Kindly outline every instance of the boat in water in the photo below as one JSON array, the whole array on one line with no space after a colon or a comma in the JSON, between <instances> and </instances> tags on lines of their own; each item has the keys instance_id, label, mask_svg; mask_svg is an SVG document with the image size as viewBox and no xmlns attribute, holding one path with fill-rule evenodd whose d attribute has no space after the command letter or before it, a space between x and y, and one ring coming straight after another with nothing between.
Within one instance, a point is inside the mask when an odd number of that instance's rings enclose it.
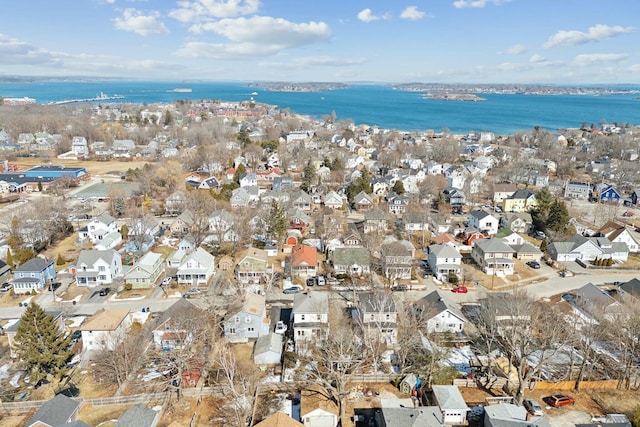
<instances>
[{"instance_id":1,"label":"boat in water","mask_svg":"<svg viewBox=\"0 0 640 427\"><path fill-rule=\"evenodd\" d=\"M258 94L258 92L252 92L251 95L253 96L257 96Z\"/></svg>"},{"instance_id":2,"label":"boat in water","mask_svg":"<svg viewBox=\"0 0 640 427\"><path fill-rule=\"evenodd\" d=\"M175 88L171 91L173 92L182 93L190 93L192 92L192 88Z\"/></svg>"}]
</instances>

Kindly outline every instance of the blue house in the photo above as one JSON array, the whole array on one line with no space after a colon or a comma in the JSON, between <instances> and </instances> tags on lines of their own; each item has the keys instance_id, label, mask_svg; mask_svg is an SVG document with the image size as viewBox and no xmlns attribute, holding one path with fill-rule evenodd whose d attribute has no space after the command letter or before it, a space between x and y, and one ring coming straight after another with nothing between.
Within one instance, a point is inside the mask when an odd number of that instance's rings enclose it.
<instances>
[{"instance_id":1,"label":"blue house","mask_svg":"<svg viewBox=\"0 0 640 427\"><path fill-rule=\"evenodd\" d=\"M620 194L615 189L612 185L602 183L596 186L596 191L599 192L599 200L603 202L614 202L618 203L621 198Z\"/></svg>"},{"instance_id":2,"label":"blue house","mask_svg":"<svg viewBox=\"0 0 640 427\"><path fill-rule=\"evenodd\" d=\"M15 293L29 293L33 290L40 291L42 290L55 279L56 275L55 265L54 264L55 260L36 257L26 262L14 270L14 289Z\"/></svg>"}]
</instances>

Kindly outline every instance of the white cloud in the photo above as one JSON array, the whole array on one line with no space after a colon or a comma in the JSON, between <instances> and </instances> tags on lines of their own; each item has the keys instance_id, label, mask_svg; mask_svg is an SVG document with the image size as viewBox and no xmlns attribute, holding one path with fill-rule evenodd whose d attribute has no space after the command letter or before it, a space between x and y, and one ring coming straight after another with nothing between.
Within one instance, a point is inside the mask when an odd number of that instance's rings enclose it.
<instances>
[{"instance_id":1,"label":"white cloud","mask_svg":"<svg viewBox=\"0 0 640 427\"><path fill-rule=\"evenodd\" d=\"M257 13L260 7L260 0L196 0L194 1L178 1L179 8L170 11L169 16L182 22L193 22L208 21L212 19L229 18L253 14Z\"/></svg>"},{"instance_id":2,"label":"white cloud","mask_svg":"<svg viewBox=\"0 0 640 427\"><path fill-rule=\"evenodd\" d=\"M542 56L538 54L535 54L530 57L529 62L534 63L541 63L546 61L546 59Z\"/></svg>"},{"instance_id":3,"label":"white cloud","mask_svg":"<svg viewBox=\"0 0 640 427\"><path fill-rule=\"evenodd\" d=\"M611 53L609 54L584 54L578 55L573 59L573 64L577 66L587 66L601 63L618 62L625 59L630 56L627 54L619 54Z\"/></svg>"},{"instance_id":4,"label":"white cloud","mask_svg":"<svg viewBox=\"0 0 640 427\"><path fill-rule=\"evenodd\" d=\"M41 49L22 41L0 34L0 63L4 65L12 64L27 65L62 65L61 54Z\"/></svg>"},{"instance_id":5,"label":"white cloud","mask_svg":"<svg viewBox=\"0 0 640 427\"><path fill-rule=\"evenodd\" d=\"M457 0L453 2L454 7L459 9L466 8L485 8L488 4L492 4L498 6L509 2L512 0Z\"/></svg>"},{"instance_id":6,"label":"white cloud","mask_svg":"<svg viewBox=\"0 0 640 427\"><path fill-rule=\"evenodd\" d=\"M322 22L293 23L283 19L268 17L253 17L247 18L225 19L195 26L192 30L198 32L210 31L225 37L232 42L228 44L220 43L212 44L201 42L189 42L175 53L180 56L238 59L246 59L256 56L268 56L278 53L283 50L323 42L329 39L332 33L328 25Z\"/></svg>"},{"instance_id":7,"label":"white cloud","mask_svg":"<svg viewBox=\"0 0 640 427\"><path fill-rule=\"evenodd\" d=\"M368 8L361 10L357 15L357 18L361 21L366 23L378 20L382 19L381 18L372 14L372 10Z\"/></svg>"},{"instance_id":8,"label":"white cloud","mask_svg":"<svg viewBox=\"0 0 640 427\"><path fill-rule=\"evenodd\" d=\"M634 73L640 73L640 64L635 64L629 67L629 71L633 72Z\"/></svg>"},{"instance_id":9,"label":"white cloud","mask_svg":"<svg viewBox=\"0 0 640 427\"><path fill-rule=\"evenodd\" d=\"M418 10L416 6L409 6L401 12L400 17L403 19L414 20L419 20L424 18L426 14L422 11Z\"/></svg>"},{"instance_id":10,"label":"white cloud","mask_svg":"<svg viewBox=\"0 0 640 427\"><path fill-rule=\"evenodd\" d=\"M160 15L158 12L153 12L149 15L145 15L141 12L132 8L128 8L124 10L122 17L114 18L115 28L125 31L133 32L142 36L147 36L151 34L166 34L170 33L163 23L159 21Z\"/></svg>"},{"instance_id":11,"label":"white cloud","mask_svg":"<svg viewBox=\"0 0 640 427\"><path fill-rule=\"evenodd\" d=\"M542 46L546 49L563 45L574 45L583 44L592 41L596 41L610 38L623 33L628 33L634 31L634 27L610 26L599 24L589 28L587 33L575 30L565 31L564 29L549 37L548 41Z\"/></svg>"},{"instance_id":12,"label":"white cloud","mask_svg":"<svg viewBox=\"0 0 640 427\"><path fill-rule=\"evenodd\" d=\"M521 44L517 44L508 48L507 49L504 53L511 55L515 55L523 53L527 51L527 47L525 45Z\"/></svg>"}]
</instances>

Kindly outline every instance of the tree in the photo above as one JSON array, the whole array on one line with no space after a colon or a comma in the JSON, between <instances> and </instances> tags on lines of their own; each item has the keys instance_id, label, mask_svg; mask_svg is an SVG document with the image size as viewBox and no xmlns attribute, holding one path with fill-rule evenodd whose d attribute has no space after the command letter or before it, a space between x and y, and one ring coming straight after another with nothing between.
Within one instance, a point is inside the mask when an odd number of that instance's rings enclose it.
<instances>
[{"instance_id":1,"label":"tree","mask_svg":"<svg viewBox=\"0 0 640 427\"><path fill-rule=\"evenodd\" d=\"M494 347L507 358L517 374L517 383L512 383L514 398L518 406L522 403L524 391L531 379L536 378L551 359L562 350L563 345L569 338L569 332L567 326L562 317L551 309L548 305L536 302L523 291L516 291L509 294L493 294L480 305L477 327L478 332L477 343L489 351L489 346Z\"/></svg>"},{"instance_id":2,"label":"tree","mask_svg":"<svg viewBox=\"0 0 640 427\"><path fill-rule=\"evenodd\" d=\"M7 251L7 258L6 262L8 266L12 269L16 267L15 266L12 255L11 248L8 248Z\"/></svg>"},{"instance_id":3,"label":"tree","mask_svg":"<svg viewBox=\"0 0 640 427\"><path fill-rule=\"evenodd\" d=\"M277 201L273 200L272 203L269 216L267 219L267 238L277 241L279 246L281 244L286 232L287 228L287 221L285 212L283 208L279 205Z\"/></svg>"},{"instance_id":4,"label":"tree","mask_svg":"<svg viewBox=\"0 0 640 427\"><path fill-rule=\"evenodd\" d=\"M244 164L242 162L236 169L235 173L234 171L233 181L234 183L239 184L239 180L241 176L245 173L246 173L246 168Z\"/></svg>"},{"instance_id":5,"label":"tree","mask_svg":"<svg viewBox=\"0 0 640 427\"><path fill-rule=\"evenodd\" d=\"M397 194L400 195L404 194L405 193L405 189L402 181L401 180L397 180L394 184L392 188L392 191Z\"/></svg>"},{"instance_id":6,"label":"tree","mask_svg":"<svg viewBox=\"0 0 640 427\"><path fill-rule=\"evenodd\" d=\"M37 303L30 303L21 318L15 335L16 351L18 358L29 373L34 383L49 376L59 377L64 373L67 364L73 355L70 345L71 336L65 336L59 325L52 315L48 314Z\"/></svg>"},{"instance_id":7,"label":"tree","mask_svg":"<svg viewBox=\"0 0 640 427\"><path fill-rule=\"evenodd\" d=\"M372 194L372 189L370 181L370 175L367 169L365 167L361 172L361 176L355 179L351 182L347 188L347 194L349 201L353 201L354 197L359 193L363 191L368 194Z\"/></svg>"},{"instance_id":8,"label":"tree","mask_svg":"<svg viewBox=\"0 0 640 427\"><path fill-rule=\"evenodd\" d=\"M221 384L225 391L224 394L230 397L227 406L230 406L233 416L229 421L232 426L241 427L254 424L250 419L254 402L255 390L258 383L258 372L256 367L252 364L242 364L236 357L231 346L220 345L214 363L214 368L218 369L223 375L223 380Z\"/></svg>"},{"instance_id":9,"label":"tree","mask_svg":"<svg viewBox=\"0 0 640 427\"><path fill-rule=\"evenodd\" d=\"M313 186L317 183L318 178L317 173L315 167L311 162L311 160L309 160L306 165L303 171L303 175L300 187L304 192L309 192Z\"/></svg>"},{"instance_id":10,"label":"tree","mask_svg":"<svg viewBox=\"0 0 640 427\"><path fill-rule=\"evenodd\" d=\"M123 240L125 241L128 239L129 233L129 227L125 224L123 224L121 228L120 233L121 235Z\"/></svg>"},{"instance_id":11,"label":"tree","mask_svg":"<svg viewBox=\"0 0 640 427\"><path fill-rule=\"evenodd\" d=\"M202 243L207 236L210 226L210 215L216 210L216 200L206 191L197 190L195 191L188 192L185 199L185 210L190 212L192 221L190 232L194 239L194 244L197 248Z\"/></svg>"},{"instance_id":12,"label":"tree","mask_svg":"<svg viewBox=\"0 0 640 427\"><path fill-rule=\"evenodd\" d=\"M113 214L118 217L122 216L126 211L127 207L126 201L124 195L120 194L116 196L116 197L113 201Z\"/></svg>"},{"instance_id":13,"label":"tree","mask_svg":"<svg viewBox=\"0 0 640 427\"><path fill-rule=\"evenodd\" d=\"M143 352L140 347L141 343L146 343L150 336L144 336L139 329L136 334L132 327L131 330L122 332L116 335L110 334L105 342L103 342L100 350L96 352L96 356L93 360L93 373L96 380L116 385L120 388L124 386L129 376L134 372L136 367L141 359Z\"/></svg>"}]
</instances>

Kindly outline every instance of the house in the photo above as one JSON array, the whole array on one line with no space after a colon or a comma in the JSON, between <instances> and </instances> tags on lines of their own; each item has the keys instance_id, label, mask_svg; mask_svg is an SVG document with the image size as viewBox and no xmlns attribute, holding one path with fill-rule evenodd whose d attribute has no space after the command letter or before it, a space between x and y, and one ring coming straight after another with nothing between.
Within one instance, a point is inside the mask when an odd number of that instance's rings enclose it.
<instances>
[{"instance_id":1,"label":"house","mask_svg":"<svg viewBox=\"0 0 640 427\"><path fill-rule=\"evenodd\" d=\"M540 260L542 258L543 254L539 247L535 246L527 241L522 241L521 243L513 244L508 245L515 250L515 258L523 262L536 261Z\"/></svg>"},{"instance_id":2,"label":"house","mask_svg":"<svg viewBox=\"0 0 640 427\"><path fill-rule=\"evenodd\" d=\"M405 212L408 205L408 199L405 197L391 192L386 196L387 208L389 213L396 215L400 215Z\"/></svg>"},{"instance_id":3,"label":"house","mask_svg":"<svg viewBox=\"0 0 640 427\"><path fill-rule=\"evenodd\" d=\"M221 185L216 177L208 177L200 182L197 188L200 189L208 190L220 188Z\"/></svg>"},{"instance_id":4,"label":"house","mask_svg":"<svg viewBox=\"0 0 640 427\"><path fill-rule=\"evenodd\" d=\"M130 158L133 153L135 149L135 141L128 139L126 140L114 140L112 144L112 148L114 152L114 157L121 158Z\"/></svg>"},{"instance_id":5,"label":"house","mask_svg":"<svg viewBox=\"0 0 640 427\"><path fill-rule=\"evenodd\" d=\"M466 199L463 191L459 189L451 187L446 187L443 191L446 200L452 208L457 208L461 207L466 204Z\"/></svg>"},{"instance_id":6,"label":"house","mask_svg":"<svg viewBox=\"0 0 640 427\"><path fill-rule=\"evenodd\" d=\"M535 192L527 189L522 189L516 191L509 197L503 200L502 208L504 212L526 212L536 206Z\"/></svg>"},{"instance_id":7,"label":"house","mask_svg":"<svg viewBox=\"0 0 640 427\"><path fill-rule=\"evenodd\" d=\"M640 299L640 279L635 278L619 285L617 289L622 298L625 302L624 298L628 296L632 297L636 299ZM634 301L636 300L631 300Z\"/></svg>"},{"instance_id":8,"label":"house","mask_svg":"<svg viewBox=\"0 0 640 427\"><path fill-rule=\"evenodd\" d=\"M215 265L215 257L201 248L197 248L195 251L187 256L180 265L177 270L177 282L181 285L190 285L194 287L201 286L206 286L214 273Z\"/></svg>"},{"instance_id":9,"label":"house","mask_svg":"<svg viewBox=\"0 0 640 427\"><path fill-rule=\"evenodd\" d=\"M227 311L223 325L224 336L231 342L247 342L258 338L269 333L269 321L268 321L264 295L259 295L249 292L245 292L242 299L231 305Z\"/></svg>"},{"instance_id":10,"label":"house","mask_svg":"<svg viewBox=\"0 0 640 427\"><path fill-rule=\"evenodd\" d=\"M336 274L346 274L360 276L364 274L370 274L370 254L368 249L361 247L347 247L345 248L337 248L333 251L332 260L333 267Z\"/></svg>"},{"instance_id":11,"label":"house","mask_svg":"<svg viewBox=\"0 0 640 427\"><path fill-rule=\"evenodd\" d=\"M191 211L187 209L181 213L173 220L169 226L169 229L172 235L178 236L182 236L188 234L193 230L194 226L194 220L193 215Z\"/></svg>"},{"instance_id":12,"label":"house","mask_svg":"<svg viewBox=\"0 0 640 427\"><path fill-rule=\"evenodd\" d=\"M590 197L592 188L591 184L586 182L579 182L566 180L568 181L565 183L564 192L564 197L570 199L575 199L586 200Z\"/></svg>"},{"instance_id":13,"label":"house","mask_svg":"<svg viewBox=\"0 0 640 427\"><path fill-rule=\"evenodd\" d=\"M78 157L85 157L89 155L89 150L87 141L85 137L76 136L72 138L71 147L71 151Z\"/></svg>"},{"instance_id":14,"label":"house","mask_svg":"<svg viewBox=\"0 0 640 427\"><path fill-rule=\"evenodd\" d=\"M459 309L447 302L437 290L428 294L412 304L411 309L420 322L426 323L426 328L429 333L452 333L457 334L462 332L467 321Z\"/></svg>"},{"instance_id":15,"label":"house","mask_svg":"<svg viewBox=\"0 0 640 427\"><path fill-rule=\"evenodd\" d=\"M294 295L293 308L292 312L293 318L293 327L295 347L298 352L305 351L308 345L316 344L321 345L325 339L329 331L329 309L328 294L324 292L309 291L304 293L298 293Z\"/></svg>"},{"instance_id":16,"label":"house","mask_svg":"<svg viewBox=\"0 0 640 427\"><path fill-rule=\"evenodd\" d=\"M636 232L619 223L612 221L606 223L596 232L595 237L605 237L614 243L625 243L630 253L638 253L640 250L640 244L638 236Z\"/></svg>"},{"instance_id":17,"label":"house","mask_svg":"<svg viewBox=\"0 0 640 427\"><path fill-rule=\"evenodd\" d=\"M83 352L105 349L113 350L125 339L129 328L132 323L132 317L129 309L102 309L85 321L79 328L82 334Z\"/></svg>"},{"instance_id":18,"label":"house","mask_svg":"<svg viewBox=\"0 0 640 427\"><path fill-rule=\"evenodd\" d=\"M199 319L201 314L203 314L201 309L193 305L188 299L181 298L163 312L162 312L158 321L159 325L153 331L153 341L156 348L164 351L179 350L185 349L191 342L193 338L193 330L190 326Z\"/></svg>"},{"instance_id":19,"label":"house","mask_svg":"<svg viewBox=\"0 0 640 427\"><path fill-rule=\"evenodd\" d=\"M594 197L597 197L600 202L607 203L620 203L621 197L619 193L614 187L613 185L603 183L595 186L594 193Z\"/></svg>"},{"instance_id":20,"label":"house","mask_svg":"<svg viewBox=\"0 0 640 427\"><path fill-rule=\"evenodd\" d=\"M432 385L432 392L435 403L440 409L444 418L445 424L461 425L467 423L467 415L470 409L465 402L457 386L453 385Z\"/></svg>"},{"instance_id":21,"label":"house","mask_svg":"<svg viewBox=\"0 0 640 427\"><path fill-rule=\"evenodd\" d=\"M409 241L404 240L384 244L381 246L382 266L384 276L392 282L402 279L411 279L412 270L415 253L415 249Z\"/></svg>"},{"instance_id":22,"label":"house","mask_svg":"<svg viewBox=\"0 0 640 427\"><path fill-rule=\"evenodd\" d=\"M281 411L278 411L273 414L267 417L260 422L254 425L254 427L303 427L303 424L293 419L293 418Z\"/></svg>"},{"instance_id":23,"label":"house","mask_svg":"<svg viewBox=\"0 0 640 427\"><path fill-rule=\"evenodd\" d=\"M91 287L108 284L112 283L115 279L123 275L122 259L119 253L112 249L107 250L81 250L75 266L72 270L75 274L77 286L87 286Z\"/></svg>"},{"instance_id":24,"label":"house","mask_svg":"<svg viewBox=\"0 0 640 427\"><path fill-rule=\"evenodd\" d=\"M139 403L125 411L118 419L118 420L113 427L156 427L161 419L162 412L147 407L146 405Z\"/></svg>"},{"instance_id":25,"label":"house","mask_svg":"<svg viewBox=\"0 0 640 427\"><path fill-rule=\"evenodd\" d=\"M11 274L11 267L4 261L0 260L0 283L3 283L8 281Z\"/></svg>"},{"instance_id":26,"label":"house","mask_svg":"<svg viewBox=\"0 0 640 427\"><path fill-rule=\"evenodd\" d=\"M290 202L294 209L297 209L303 212L307 212L311 211L312 200L310 196L306 192L302 190L297 190L292 193L290 198Z\"/></svg>"},{"instance_id":27,"label":"house","mask_svg":"<svg viewBox=\"0 0 640 427\"><path fill-rule=\"evenodd\" d=\"M290 269L291 269L291 278L300 278L304 279L316 276L318 271L317 250L315 247L299 244L292 248Z\"/></svg>"},{"instance_id":28,"label":"house","mask_svg":"<svg viewBox=\"0 0 640 427\"><path fill-rule=\"evenodd\" d=\"M16 294L21 294L30 293L35 290L37 292L43 289L56 278L55 260L39 257L34 257L13 270L14 279L13 282L14 286L13 289Z\"/></svg>"},{"instance_id":29,"label":"house","mask_svg":"<svg viewBox=\"0 0 640 427\"><path fill-rule=\"evenodd\" d=\"M434 244L429 247L429 253L427 262L431 271L437 279L444 282L448 282L453 275L459 279L461 278L462 266L461 267L462 257L458 250L454 247L446 244Z\"/></svg>"},{"instance_id":30,"label":"house","mask_svg":"<svg viewBox=\"0 0 640 427\"><path fill-rule=\"evenodd\" d=\"M546 417L532 417L523 406L519 406L509 403L502 403L494 405L488 405L484 407L484 427L550 427L550 423Z\"/></svg>"},{"instance_id":31,"label":"house","mask_svg":"<svg viewBox=\"0 0 640 427\"><path fill-rule=\"evenodd\" d=\"M241 188L248 187L256 187L258 186L256 173L252 172L247 172L240 175L239 180L239 184Z\"/></svg>"},{"instance_id":32,"label":"house","mask_svg":"<svg viewBox=\"0 0 640 427\"><path fill-rule=\"evenodd\" d=\"M430 217L428 213L422 212L406 212L403 216L402 220L404 225L404 230L409 233L428 231L429 227Z\"/></svg>"},{"instance_id":33,"label":"house","mask_svg":"<svg viewBox=\"0 0 640 427\"><path fill-rule=\"evenodd\" d=\"M283 335L274 333L269 333L258 338L255 344L253 360L255 365L273 365L280 364L282 359L283 345Z\"/></svg>"},{"instance_id":34,"label":"house","mask_svg":"<svg viewBox=\"0 0 640 427\"><path fill-rule=\"evenodd\" d=\"M250 205L259 201L259 188L256 186L252 187L243 187L232 190L232 194L230 200L231 208L246 207Z\"/></svg>"},{"instance_id":35,"label":"house","mask_svg":"<svg viewBox=\"0 0 640 427\"><path fill-rule=\"evenodd\" d=\"M468 225L489 236L495 235L498 231L499 225L499 220L492 215L482 210L474 210L469 213L468 220Z\"/></svg>"},{"instance_id":36,"label":"house","mask_svg":"<svg viewBox=\"0 0 640 427\"><path fill-rule=\"evenodd\" d=\"M170 216L179 215L183 210L185 206L186 200L186 193L183 191L177 191L169 195L165 200L165 213Z\"/></svg>"},{"instance_id":37,"label":"house","mask_svg":"<svg viewBox=\"0 0 640 427\"><path fill-rule=\"evenodd\" d=\"M597 319L604 317L613 322L616 316L621 315L624 311L621 303L614 298L605 290L599 288L592 283L588 283L580 288L575 290L575 297L574 301L576 305L590 315Z\"/></svg>"},{"instance_id":38,"label":"house","mask_svg":"<svg viewBox=\"0 0 640 427\"><path fill-rule=\"evenodd\" d=\"M147 289L153 287L156 283L158 279L164 272L164 260L162 254L149 251L124 274L124 279L125 285L131 285L132 289Z\"/></svg>"},{"instance_id":39,"label":"house","mask_svg":"<svg viewBox=\"0 0 640 427\"><path fill-rule=\"evenodd\" d=\"M249 247L239 255L238 262L235 267L234 272L236 279L239 284L247 284L251 283L255 284L264 282L269 274L273 273L273 266L269 266L267 251L260 249Z\"/></svg>"},{"instance_id":40,"label":"house","mask_svg":"<svg viewBox=\"0 0 640 427\"><path fill-rule=\"evenodd\" d=\"M80 236L87 238L94 244L95 244L109 236L115 233L119 235L115 218L105 212L97 217L92 219L87 226L86 236Z\"/></svg>"},{"instance_id":41,"label":"house","mask_svg":"<svg viewBox=\"0 0 640 427\"><path fill-rule=\"evenodd\" d=\"M379 209L375 208L365 212L364 217L363 230L365 234L372 233L377 233L382 234L386 233L388 227L387 214L383 211Z\"/></svg>"},{"instance_id":42,"label":"house","mask_svg":"<svg viewBox=\"0 0 640 427\"><path fill-rule=\"evenodd\" d=\"M128 237L136 239L143 236L149 240L153 241L160 233L161 229L161 225L159 221L154 215L147 214L142 217L136 218L133 223L129 226Z\"/></svg>"},{"instance_id":43,"label":"house","mask_svg":"<svg viewBox=\"0 0 640 427\"><path fill-rule=\"evenodd\" d=\"M357 307L354 314L356 324L359 325L364 341L378 341L383 343L390 347L394 346L397 342L398 331L397 326L397 310L391 293L387 292L376 293L370 292L357 294Z\"/></svg>"},{"instance_id":44,"label":"house","mask_svg":"<svg viewBox=\"0 0 640 427\"><path fill-rule=\"evenodd\" d=\"M510 228L513 231L517 233L527 233L531 229L532 223L532 218L530 213L526 212L520 212L516 213L506 213L500 220L500 224L501 226Z\"/></svg>"},{"instance_id":45,"label":"house","mask_svg":"<svg viewBox=\"0 0 640 427\"><path fill-rule=\"evenodd\" d=\"M312 221L311 217L300 210L295 208L292 208L288 210L286 215L289 229L297 230L303 234L312 226Z\"/></svg>"},{"instance_id":46,"label":"house","mask_svg":"<svg viewBox=\"0 0 640 427\"><path fill-rule=\"evenodd\" d=\"M373 208L374 202L371 196L365 192L363 190L354 196L353 203L354 208L358 211L364 212L369 210Z\"/></svg>"},{"instance_id":47,"label":"house","mask_svg":"<svg viewBox=\"0 0 640 427\"><path fill-rule=\"evenodd\" d=\"M574 261L578 260L587 261L594 261L597 259L612 259L616 262L624 262L628 259L629 250L626 243L618 242L611 242L607 237L587 237L580 235L575 235L564 241L557 241L550 244L547 249L547 252L551 258L559 262Z\"/></svg>"},{"instance_id":48,"label":"house","mask_svg":"<svg viewBox=\"0 0 640 427\"><path fill-rule=\"evenodd\" d=\"M56 394L53 398L45 402L26 423L24 427L56 427L66 425L72 422L76 416L81 405L79 401L70 398L62 394Z\"/></svg>"},{"instance_id":49,"label":"house","mask_svg":"<svg viewBox=\"0 0 640 427\"><path fill-rule=\"evenodd\" d=\"M234 226L236 222L236 218L232 212L222 209L213 212L208 219L209 235L205 241L212 242L231 242L238 241L239 237L237 233L234 229Z\"/></svg>"},{"instance_id":50,"label":"house","mask_svg":"<svg viewBox=\"0 0 640 427\"><path fill-rule=\"evenodd\" d=\"M323 200L323 204L327 207L331 208L332 209L337 209L342 208L343 204L344 203L342 198L339 194L334 191L330 191L324 196Z\"/></svg>"},{"instance_id":51,"label":"house","mask_svg":"<svg viewBox=\"0 0 640 427\"><path fill-rule=\"evenodd\" d=\"M501 240L502 239L479 239L474 242L471 253L473 259L484 272L489 275L495 275L501 277L514 274L514 267L515 263L513 257L515 251Z\"/></svg>"}]
</instances>

